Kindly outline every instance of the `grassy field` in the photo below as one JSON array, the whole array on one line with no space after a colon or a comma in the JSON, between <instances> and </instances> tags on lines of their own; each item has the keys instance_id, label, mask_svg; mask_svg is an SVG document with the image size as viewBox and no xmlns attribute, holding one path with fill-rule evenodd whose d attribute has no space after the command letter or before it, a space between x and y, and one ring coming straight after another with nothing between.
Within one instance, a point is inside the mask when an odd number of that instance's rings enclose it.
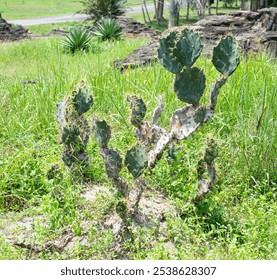
<instances>
[{"instance_id":1,"label":"grassy field","mask_svg":"<svg viewBox=\"0 0 277 280\"><path fill-rule=\"evenodd\" d=\"M2 15L2 17L8 20L14 19L35 18L51 16L63 15L70 14L74 14L83 9L82 4L77 0L66 0L62 1L58 0L51 0L47 1L39 0L11 0L7 1L0 1L0 12ZM136 0L126 0L126 7L140 6L140 1ZM220 1L219 8L219 13L227 13L231 10L239 8L237 7L233 7L223 8ZM181 16L180 21L182 22L185 17L187 13L184 6L181 11ZM193 22L196 18L196 12L191 10L190 11L190 17ZM153 6L153 1L147 0L146 3ZM138 16L142 21L143 19L141 11ZM215 8L216 7L212 6L212 13L215 14ZM154 14L150 12L151 20ZM165 17L167 17L167 12L165 9Z\"/></svg>"},{"instance_id":2,"label":"grassy field","mask_svg":"<svg viewBox=\"0 0 277 280\"><path fill-rule=\"evenodd\" d=\"M6 1L4 0L0 2L0 13L2 13L3 18L8 19L16 19L31 18L51 16L71 14L74 14L82 9L82 4L77 0L51 0L47 1L39 0L8 0ZM127 0L127 6L140 5L140 2L137 0Z\"/></svg>"},{"instance_id":3,"label":"grassy field","mask_svg":"<svg viewBox=\"0 0 277 280\"><path fill-rule=\"evenodd\" d=\"M94 139L88 143L92 162L90 180L75 182L61 161L62 148L59 142L59 133L55 119L56 104L72 91L81 79L85 79L90 87L94 98L93 108L87 114L89 119L96 115L107 120L113 131L111 145L122 152L134 141L132 128L129 123L129 108L125 93L133 93L143 98L148 106L147 118L150 118L160 93L164 96L166 108L161 122L168 127L171 112L182 105L173 92L173 75L169 73L159 64L127 71L122 73L113 68L113 61L124 56L148 41L140 39L126 39L116 42L94 43L92 52L85 54L70 55L62 51L59 37L0 44L0 220L0 259L114 259L123 257L114 249L117 241L111 231L102 225L116 205L112 187L104 172L104 166ZM239 68L230 78L220 94L215 117L201 128L193 136L179 144L178 160L172 166L162 159L147 180L149 193L158 192L166 193L170 203L177 211L167 211L163 234L159 235L155 227L140 226L135 228L131 239L122 243L121 247L126 248L124 258L133 259L277 259L277 194L276 137L277 63L263 55L251 56L242 59ZM208 136L213 136L219 147L219 156L216 162L218 177L212 192L198 205L187 202L197 188L197 163ZM71 230L78 240L68 252L56 250L43 251L27 254L25 249L10 244L22 238L24 221L31 221L25 242L42 245ZM211 84L218 76L210 61L202 57L196 64L205 68L207 84ZM47 179L47 172L54 163L62 166L63 178L59 183ZM84 193L97 191L92 201L85 199ZM266 108L259 130L255 128L265 106ZM77 242L86 236L87 243ZM207 92L201 103L207 102Z\"/></svg>"}]
</instances>

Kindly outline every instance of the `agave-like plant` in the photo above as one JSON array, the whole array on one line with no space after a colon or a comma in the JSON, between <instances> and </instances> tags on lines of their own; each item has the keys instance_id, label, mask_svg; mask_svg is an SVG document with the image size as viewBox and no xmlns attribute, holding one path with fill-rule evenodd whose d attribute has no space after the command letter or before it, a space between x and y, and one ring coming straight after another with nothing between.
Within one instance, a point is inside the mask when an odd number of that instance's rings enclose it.
<instances>
[{"instance_id":1,"label":"agave-like plant","mask_svg":"<svg viewBox=\"0 0 277 280\"><path fill-rule=\"evenodd\" d=\"M103 41L105 40L109 40L113 39L116 40L121 38L122 34L122 29L117 23L114 19L108 18L102 18L101 20L96 23L96 25L95 29L92 33L96 36Z\"/></svg>"},{"instance_id":2,"label":"agave-like plant","mask_svg":"<svg viewBox=\"0 0 277 280\"><path fill-rule=\"evenodd\" d=\"M76 27L71 29L70 28L69 34L66 35L63 39L61 43L64 49L69 52L74 53L77 51L88 51L90 44L91 39L91 35L84 30L83 28Z\"/></svg>"}]
</instances>

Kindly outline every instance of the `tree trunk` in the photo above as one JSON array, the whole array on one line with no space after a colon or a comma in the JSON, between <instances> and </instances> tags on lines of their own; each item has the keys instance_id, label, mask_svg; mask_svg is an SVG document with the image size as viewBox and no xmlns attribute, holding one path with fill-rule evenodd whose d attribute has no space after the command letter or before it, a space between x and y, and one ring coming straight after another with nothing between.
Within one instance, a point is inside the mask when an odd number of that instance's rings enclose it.
<instances>
[{"instance_id":1,"label":"tree trunk","mask_svg":"<svg viewBox=\"0 0 277 280\"><path fill-rule=\"evenodd\" d=\"M157 6L156 15L155 13L154 19L158 20L156 21L158 22L165 21L164 16L163 18L164 4L164 0L157 0Z\"/></svg>"},{"instance_id":2,"label":"tree trunk","mask_svg":"<svg viewBox=\"0 0 277 280\"><path fill-rule=\"evenodd\" d=\"M170 28L178 25L179 21L180 8L180 4L178 0L170 0L169 3L169 13L168 28Z\"/></svg>"},{"instance_id":3,"label":"tree trunk","mask_svg":"<svg viewBox=\"0 0 277 280\"><path fill-rule=\"evenodd\" d=\"M189 21L189 14L190 4L191 3L187 2L187 10L186 17L186 21Z\"/></svg>"}]
</instances>

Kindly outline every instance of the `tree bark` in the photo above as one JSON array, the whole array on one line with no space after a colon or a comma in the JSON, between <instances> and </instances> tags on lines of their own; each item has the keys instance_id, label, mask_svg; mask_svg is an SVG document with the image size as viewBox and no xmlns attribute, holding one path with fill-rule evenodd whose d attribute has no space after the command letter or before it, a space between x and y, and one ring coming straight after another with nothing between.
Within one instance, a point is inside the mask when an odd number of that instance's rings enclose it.
<instances>
[{"instance_id":1,"label":"tree bark","mask_svg":"<svg viewBox=\"0 0 277 280\"><path fill-rule=\"evenodd\" d=\"M158 22L165 21L164 16L163 18L164 4L164 0L157 0L157 6L156 15L155 13L154 19L158 20L156 21Z\"/></svg>"}]
</instances>

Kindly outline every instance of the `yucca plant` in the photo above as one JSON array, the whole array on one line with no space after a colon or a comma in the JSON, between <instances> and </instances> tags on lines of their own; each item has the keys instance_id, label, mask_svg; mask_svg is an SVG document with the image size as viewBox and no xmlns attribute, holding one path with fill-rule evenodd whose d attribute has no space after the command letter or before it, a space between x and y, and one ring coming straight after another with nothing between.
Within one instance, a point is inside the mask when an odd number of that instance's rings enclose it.
<instances>
[{"instance_id":1,"label":"yucca plant","mask_svg":"<svg viewBox=\"0 0 277 280\"><path fill-rule=\"evenodd\" d=\"M100 20L103 17L109 17L111 18L116 16L123 15L125 12L126 0L82 0L80 1L84 7L84 9L79 12L85 13L92 16L95 20L96 21Z\"/></svg>"},{"instance_id":2,"label":"yucca plant","mask_svg":"<svg viewBox=\"0 0 277 280\"><path fill-rule=\"evenodd\" d=\"M62 44L63 48L67 51L73 53L74 53L77 51L88 51L89 49L91 37L92 36L88 33L82 28L75 27L75 28L70 29L69 34L66 35L64 39L63 37Z\"/></svg>"},{"instance_id":3,"label":"yucca plant","mask_svg":"<svg viewBox=\"0 0 277 280\"><path fill-rule=\"evenodd\" d=\"M122 29L117 23L114 19L108 18L104 18L97 22L96 25L95 29L92 33L96 36L101 40L103 41L105 40L109 40L113 39L116 40L121 38L122 34Z\"/></svg>"}]
</instances>

